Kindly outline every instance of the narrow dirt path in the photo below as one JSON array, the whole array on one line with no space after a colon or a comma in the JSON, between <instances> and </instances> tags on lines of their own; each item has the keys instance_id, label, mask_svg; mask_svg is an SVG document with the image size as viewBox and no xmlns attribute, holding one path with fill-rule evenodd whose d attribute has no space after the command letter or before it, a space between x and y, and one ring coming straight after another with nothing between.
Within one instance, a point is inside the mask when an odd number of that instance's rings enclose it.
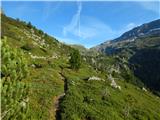
<instances>
[{"instance_id":1,"label":"narrow dirt path","mask_svg":"<svg viewBox=\"0 0 160 120\"><path fill-rule=\"evenodd\" d=\"M55 106L55 110L56 112L59 108L59 105L60 101L65 95L65 93L60 94L62 95L56 96L54 106Z\"/></svg>"},{"instance_id":2,"label":"narrow dirt path","mask_svg":"<svg viewBox=\"0 0 160 120\"><path fill-rule=\"evenodd\" d=\"M61 120L61 115L60 114L61 110L60 107L60 103L65 96L65 94L68 88L67 87L67 80L63 74L63 72L62 74L63 70L60 74L61 76L61 78L64 82L64 93L63 93L59 95L54 98L54 106L55 110L54 108L55 115L55 119L57 120Z\"/></svg>"},{"instance_id":3,"label":"narrow dirt path","mask_svg":"<svg viewBox=\"0 0 160 120\"><path fill-rule=\"evenodd\" d=\"M56 97L54 105L55 111L54 109L55 113L55 119L57 120L61 120L61 116L60 113L61 109L60 108L60 103L63 98L65 95L65 93L62 94Z\"/></svg>"}]
</instances>

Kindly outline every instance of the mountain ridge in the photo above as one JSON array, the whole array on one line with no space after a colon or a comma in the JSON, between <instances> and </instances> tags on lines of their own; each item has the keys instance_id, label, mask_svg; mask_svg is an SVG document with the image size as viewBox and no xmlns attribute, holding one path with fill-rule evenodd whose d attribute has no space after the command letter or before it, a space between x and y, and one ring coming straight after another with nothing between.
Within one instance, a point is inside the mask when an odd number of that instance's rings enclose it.
<instances>
[{"instance_id":1,"label":"mountain ridge","mask_svg":"<svg viewBox=\"0 0 160 120\"><path fill-rule=\"evenodd\" d=\"M94 49L100 52L106 51L104 50L109 46L111 46L118 43L123 42L132 42L136 39L138 38L145 37L149 36L154 35L160 36L160 19L158 19L153 21L152 21L141 25L134 28L124 33L119 37L112 40L107 41L103 43L101 43L101 44L91 48L92 49Z\"/></svg>"}]
</instances>

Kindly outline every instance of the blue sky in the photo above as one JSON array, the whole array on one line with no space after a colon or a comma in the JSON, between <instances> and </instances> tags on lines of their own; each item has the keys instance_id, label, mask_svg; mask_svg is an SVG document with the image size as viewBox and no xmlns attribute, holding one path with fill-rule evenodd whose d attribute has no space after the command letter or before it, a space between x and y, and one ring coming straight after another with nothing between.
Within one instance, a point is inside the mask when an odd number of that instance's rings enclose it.
<instances>
[{"instance_id":1,"label":"blue sky","mask_svg":"<svg viewBox=\"0 0 160 120\"><path fill-rule=\"evenodd\" d=\"M83 45L88 48L92 47L101 43L107 40L113 39L119 36L124 32L133 28L134 27L153 20L160 18L159 8L160 2L156 1L152 2L143 1L139 2L127 1L120 2L110 1L100 1L102 2L94 1L90 2L84 1L86 2L74 1L67 2L61 1L57 2L49 1L44 1L34 2L36 1L24 2L20 1L12 2L2 2L2 7L7 15L14 18L18 18L25 21L30 21L33 25L47 33L52 36L56 37L60 41L70 44L79 44Z\"/></svg>"}]
</instances>

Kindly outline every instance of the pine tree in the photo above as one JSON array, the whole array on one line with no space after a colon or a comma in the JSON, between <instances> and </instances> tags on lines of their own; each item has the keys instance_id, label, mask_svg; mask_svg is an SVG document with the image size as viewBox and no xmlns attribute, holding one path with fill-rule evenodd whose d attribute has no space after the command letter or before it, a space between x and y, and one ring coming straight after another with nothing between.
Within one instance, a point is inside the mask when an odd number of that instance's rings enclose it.
<instances>
[{"instance_id":1,"label":"pine tree","mask_svg":"<svg viewBox=\"0 0 160 120\"><path fill-rule=\"evenodd\" d=\"M73 50L73 52L71 52L70 57L71 57L69 61L70 65L72 69L77 70L80 68L81 64L81 58L80 54L78 50Z\"/></svg>"},{"instance_id":2,"label":"pine tree","mask_svg":"<svg viewBox=\"0 0 160 120\"><path fill-rule=\"evenodd\" d=\"M23 80L26 79L28 75L28 68L26 60L24 57L24 54L20 51L16 49L14 49L7 45L7 39L5 36L4 39L1 40L1 58L2 62L1 71L2 78L1 79L1 103L2 101L1 108L1 117L3 120L14 119L19 119L23 120L27 119L27 112L29 108L28 105L28 94L29 88L28 84Z\"/></svg>"}]
</instances>

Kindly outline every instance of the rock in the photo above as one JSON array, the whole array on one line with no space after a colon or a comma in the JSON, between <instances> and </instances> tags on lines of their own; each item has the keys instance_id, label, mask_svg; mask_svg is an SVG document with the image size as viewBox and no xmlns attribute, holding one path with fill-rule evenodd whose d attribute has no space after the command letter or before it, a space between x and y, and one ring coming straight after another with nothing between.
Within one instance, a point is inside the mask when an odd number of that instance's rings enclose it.
<instances>
[{"instance_id":1,"label":"rock","mask_svg":"<svg viewBox=\"0 0 160 120\"><path fill-rule=\"evenodd\" d=\"M86 61L86 58L83 58L84 61Z\"/></svg>"},{"instance_id":2,"label":"rock","mask_svg":"<svg viewBox=\"0 0 160 120\"><path fill-rule=\"evenodd\" d=\"M55 53L54 53L51 58L53 59L57 59L58 57L59 56Z\"/></svg>"},{"instance_id":3,"label":"rock","mask_svg":"<svg viewBox=\"0 0 160 120\"><path fill-rule=\"evenodd\" d=\"M147 89L143 87L142 90L146 92L147 92Z\"/></svg>"},{"instance_id":4,"label":"rock","mask_svg":"<svg viewBox=\"0 0 160 120\"><path fill-rule=\"evenodd\" d=\"M89 77L88 81L93 80L102 81L100 80L104 81L105 80L98 77L92 76L93 77Z\"/></svg>"},{"instance_id":5,"label":"rock","mask_svg":"<svg viewBox=\"0 0 160 120\"><path fill-rule=\"evenodd\" d=\"M36 59L46 59L46 57L42 56L31 55L31 58Z\"/></svg>"},{"instance_id":6,"label":"rock","mask_svg":"<svg viewBox=\"0 0 160 120\"><path fill-rule=\"evenodd\" d=\"M96 62L94 58L90 59L92 60L92 64L96 64Z\"/></svg>"},{"instance_id":7,"label":"rock","mask_svg":"<svg viewBox=\"0 0 160 120\"><path fill-rule=\"evenodd\" d=\"M121 85L120 87L118 84L117 89L121 90Z\"/></svg>"},{"instance_id":8,"label":"rock","mask_svg":"<svg viewBox=\"0 0 160 120\"><path fill-rule=\"evenodd\" d=\"M26 108L26 103L27 102L23 101L19 104L23 107Z\"/></svg>"},{"instance_id":9,"label":"rock","mask_svg":"<svg viewBox=\"0 0 160 120\"><path fill-rule=\"evenodd\" d=\"M34 68L36 67L34 64L30 65Z\"/></svg>"},{"instance_id":10,"label":"rock","mask_svg":"<svg viewBox=\"0 0 160 120\"><path fill-rule=\"evenodd\" d=\"M114 79L111 75L110 73L109 78L110 82L111 80L111 84L110 85L114 88L121 90L121 86L117 85L117 84Z\"/></svg>"}]
</instances>

